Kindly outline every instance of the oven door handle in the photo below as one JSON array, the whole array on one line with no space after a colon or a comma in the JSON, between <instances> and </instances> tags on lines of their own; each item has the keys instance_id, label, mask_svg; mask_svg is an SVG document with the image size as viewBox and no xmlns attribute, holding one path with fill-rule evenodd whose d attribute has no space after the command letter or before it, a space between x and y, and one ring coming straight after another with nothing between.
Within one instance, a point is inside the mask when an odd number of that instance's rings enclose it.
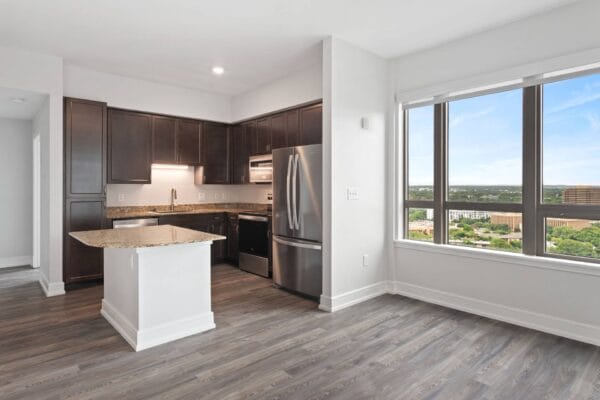
<instances>
[{"instance_id":1,"label":"oven door handle","mask_svg":"<svg viewBox=\"0 0 600 400\"><path fill-rule=\"evenodd\" d=\"M290 188L291 174L293 155L289 155L288 162L287 174L286 183L286 188L287 210L287 215L288 219L289 229L293 230L292 214L291 210L290 195Z\"/></svg>"}]
</instances>

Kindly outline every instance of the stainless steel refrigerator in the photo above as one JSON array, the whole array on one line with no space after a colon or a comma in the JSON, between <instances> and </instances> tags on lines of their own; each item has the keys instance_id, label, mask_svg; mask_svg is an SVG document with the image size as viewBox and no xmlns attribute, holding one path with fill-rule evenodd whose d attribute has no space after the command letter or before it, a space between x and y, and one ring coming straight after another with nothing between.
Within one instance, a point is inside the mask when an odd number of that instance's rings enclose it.
<instances>
[{"instance_id":1,"label":"stainless steel refrigerator","mask_svg":"<svg viewBox=\"0 0 600 400\"><path fill-rule=\"evenodd\" d=\"M273 150L273 279L276 285L317 299L322 292L322 145L307 145Z\"/></svg>"}]
</instances>

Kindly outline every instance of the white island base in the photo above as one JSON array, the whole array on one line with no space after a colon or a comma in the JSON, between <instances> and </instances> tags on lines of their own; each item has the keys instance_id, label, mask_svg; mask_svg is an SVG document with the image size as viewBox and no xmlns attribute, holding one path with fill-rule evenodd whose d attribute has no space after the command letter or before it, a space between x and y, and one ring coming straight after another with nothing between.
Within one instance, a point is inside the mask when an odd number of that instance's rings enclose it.
<instances>
[{"instance_id":1,"label":"white island base","mask_svg":"<svg viewBox=\"0 0 600 400\"><path fill-rule=\"evenodd\" d=\"M211 241L194 243L178 244L166 246L131 248L104 248L104 298L102 302L101 314L124 338L134 349L138 351L215 328L213 313L211 307Z\"/></svg>"}]
</instances>

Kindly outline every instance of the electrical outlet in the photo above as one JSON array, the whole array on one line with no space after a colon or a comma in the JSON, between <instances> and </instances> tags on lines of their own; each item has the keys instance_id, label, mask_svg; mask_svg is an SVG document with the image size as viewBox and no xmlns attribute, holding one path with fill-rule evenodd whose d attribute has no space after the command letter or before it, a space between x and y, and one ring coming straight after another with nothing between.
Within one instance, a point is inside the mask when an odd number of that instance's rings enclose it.
<instances>
[{"instance_id":1,"label":"electrical outlet","mask_svg":"<svg viewBox=\"0 0 600 400\"><path fill-rule=\"evenodd\" d=\"M202 201L206 200L206 193L204 192L199 192L198 195L198 200Z\"/></svg>"},{"instance_id":2,"label":"electrical outlet","mask_svg":"<svg viewBox=\"0 0 600 400\"><path fill-rule=\"evenodd\" d=\"M125 194L119 194L118 197L118 202L124 202L125 200Z\"/></svg>"},{"instance_id":3,"label":"electrical outlet","mask_svg":"<svg viewBox=\"0 0 600 400\"><path fill-rule=\"evenodd\" d=\"M271 192L267 192L266 195L266 200L268 201L272 201L273 197L272 193Z\"/></svg>"},{"instance_id":4,"label":"electrical outlet","mask_svg":"<svg viewBox=\"0 0 600 400\"><path fill-rule=\"evenodd\" d=\"M368 254L364 254L363 257L363 267L367 267L369 264Z\"/></svg>"},{"instance_id":5,"label":"electrical outlet","mask_svg":"<svg viewBox=\"0 0 600 400\"><path fill-rule=\"evenodd\" d=\"M359 189L356 187L347 187L347 199L350 200L359 200Z\"/></svg>"}]
</instances>

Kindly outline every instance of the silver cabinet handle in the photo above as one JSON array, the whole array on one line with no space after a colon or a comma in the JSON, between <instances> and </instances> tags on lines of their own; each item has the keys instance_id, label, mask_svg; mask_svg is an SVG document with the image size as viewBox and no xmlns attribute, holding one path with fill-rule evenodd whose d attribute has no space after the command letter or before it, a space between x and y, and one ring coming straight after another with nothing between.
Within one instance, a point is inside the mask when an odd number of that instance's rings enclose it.
<instances>
[{"instance_id":1,"label":"silver cabinet handle","mask_svg":"<svg viewBox=\"0 0 600 400\"><path fill-rule=\"evenodd\" d=\"M294 214L294 225L296 230L300 228L298 219L297 196L297 184L298 166L298 162L299 156L295 153L293 170L292 177L292 199Z\"/></svg>"},{"instance_id":2,"label":"silver cabinet handle","mask_svg":"<svg viewBox=\"0 0 600 400\"><path fill-rule=\"evenodd\" d=\"M286 182L286 188L287 208L287 212L289 227L291 229L293 229L292 216L290 202L290 186L291 172L292 160L293 156L289 154Z\"/></svg>"}]
</instances>

